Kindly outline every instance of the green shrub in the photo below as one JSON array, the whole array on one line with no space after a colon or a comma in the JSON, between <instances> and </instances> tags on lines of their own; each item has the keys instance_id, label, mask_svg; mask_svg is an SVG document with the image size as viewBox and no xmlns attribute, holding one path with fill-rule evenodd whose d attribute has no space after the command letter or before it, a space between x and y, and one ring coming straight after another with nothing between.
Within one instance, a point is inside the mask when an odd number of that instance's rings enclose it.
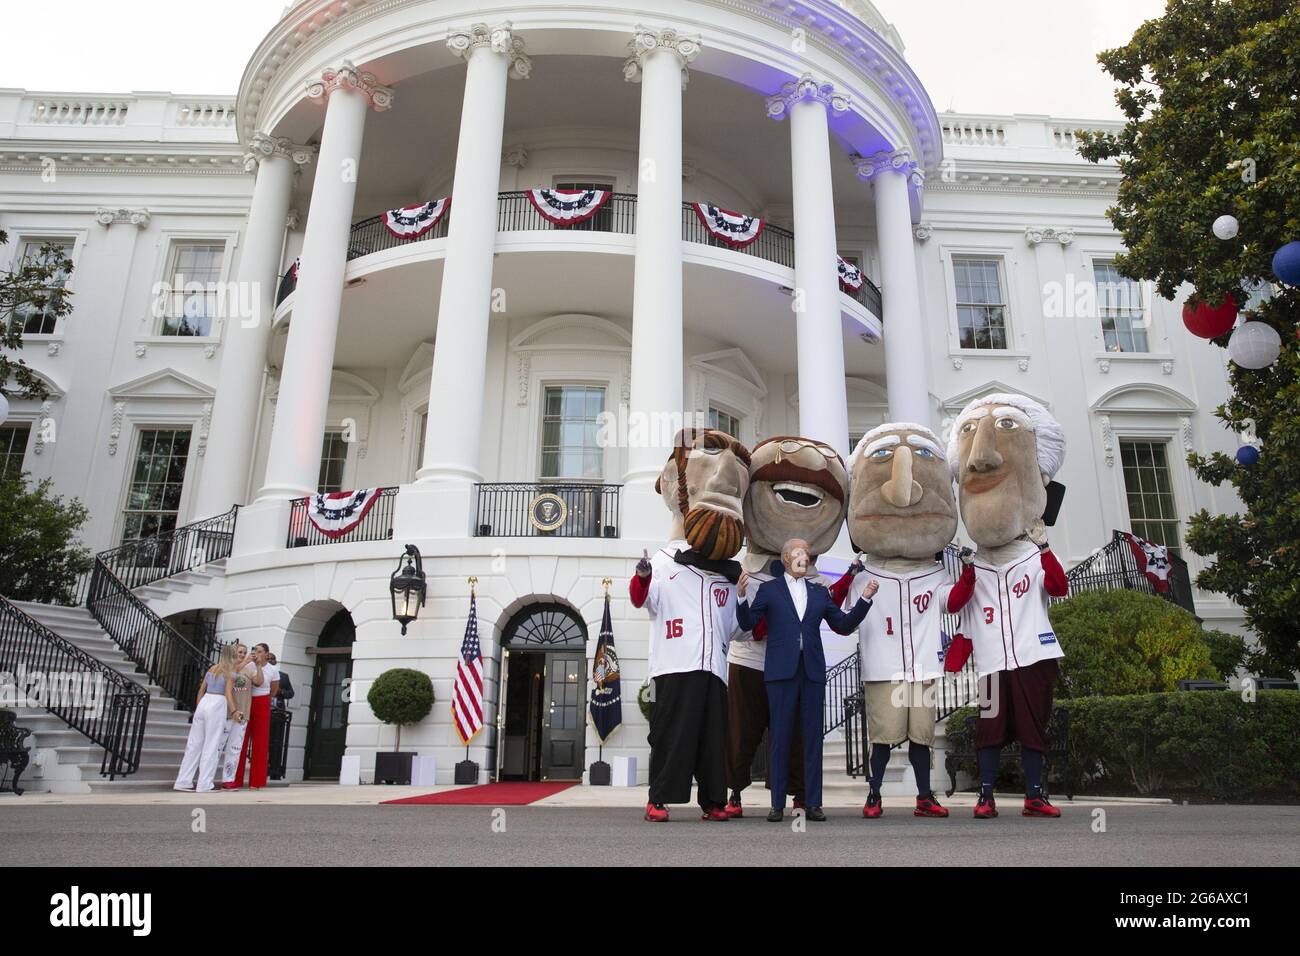
<instances>
[{"instance_id":1,"label":"green shrub","mask_svg":"<svg viewBox=\"0 0 1300 956\"><path fill-rule=\"evenodd\" d=\"M1233 692L1185 692L1079 698L1059 701L1069 714L1069 767L1054 775L1058 791L1180 797L1205 801L1300 801L1300 693L1289 691L1261 691L1252 702ZM947 719L947 748L952 752L972 749L963 719L975 711L965 707ZM999 787L1018 787L1018 769L1004 763L999 775ZM973 761L967 761L960 768L971 775L976 772Z\"/></svg>"},{"instance_id":2,"label":"green shrub","mask_svg":"<svg viewBox=\"0 0 1300 956\"><path fill-rule=\"evenodd\" d=\"M1236 676L1237 672L1245 663L1248 649L1244 638L1238 635L1216 630L1204 630L1203 635L1210 650L1211 661L1219 679L1225 681Z\"/></svg>"},{"instance_id":3,"label":"green shrub","mask_svg":"<svg viewBox=\"0 0 1300 956\"><path fill-rule=\"evenodd\" d=\"M395 751L400 749L400 732L402 726L417 723L422 720L430 713L434 700L433 686L430 677L422 671L406 668L395 668L384 672L374 682L367 695L367 701L373 713L383 723L396 725L397 733Z\"/></svg>"},{"instance_id":4,"label":"green shrub","mask_svg":"<svg viewBox=\"0 0 1300 956\"><path fill-rule=\"evenodd\" d=\"M1162 598L1136 591L1116 590L1083 592L1051 607L1051 622L1066 656L1061 662L1059 696L1071 698L1095 695L1120 695L1174 691L1180 679L1219 679L1206 635L1193 615Z\"/></svg>"}]
</instances>

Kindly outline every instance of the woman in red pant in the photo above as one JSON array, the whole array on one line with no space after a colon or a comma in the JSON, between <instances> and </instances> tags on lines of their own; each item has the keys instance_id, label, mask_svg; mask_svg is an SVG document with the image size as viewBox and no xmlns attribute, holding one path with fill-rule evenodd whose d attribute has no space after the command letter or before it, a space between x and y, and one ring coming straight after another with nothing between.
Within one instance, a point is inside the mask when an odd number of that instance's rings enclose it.
<instances>
[{"instance_id":1,"label":"woman in red pant","mask_svg":"<svg viewBox=\"0 0 1300 956\"><path fill-rule=\"evenodd\" d=\"M267 782L271 702L279 692L279 670L268 661L269 649L265 643L255 646L252 660L262 677L261 684L252 688L251 705L245 744L233 782L233 788L237 789L243 786L245 761L251 759L249 770L249 785L251 789L261 789Z\"/></svg>"}]
</instances>

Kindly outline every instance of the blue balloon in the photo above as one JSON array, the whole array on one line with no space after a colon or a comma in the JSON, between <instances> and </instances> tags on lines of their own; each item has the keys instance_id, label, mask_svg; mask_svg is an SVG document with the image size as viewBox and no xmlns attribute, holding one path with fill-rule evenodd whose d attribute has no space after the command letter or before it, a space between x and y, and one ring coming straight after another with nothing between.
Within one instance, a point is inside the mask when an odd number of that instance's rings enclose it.
<instances>
[{"instance_id":1,"label":"blue balloon","mask_svg":"<svg viewBox=\"0 0 1300 956\"><path fill-rule=\"evenodd\" d=\"M1258 448L1250 445L1243 445L1236 451L1236 459L1240 465L1249 466L1256 464L1259 461L1260 455Z\"/></svg>"},{"instance_id":2,"label":"blue balloon","mask_svg":"<svg viewBox=\"0 0 1300 956\"><path fill-rule=\"evenodd\" d=\"M1285 244L1277 250L1272 260L1272 269L1279 280L1293 286L1300 285L1300 241L1292 241Z\"/></svg>"}]
</instances>

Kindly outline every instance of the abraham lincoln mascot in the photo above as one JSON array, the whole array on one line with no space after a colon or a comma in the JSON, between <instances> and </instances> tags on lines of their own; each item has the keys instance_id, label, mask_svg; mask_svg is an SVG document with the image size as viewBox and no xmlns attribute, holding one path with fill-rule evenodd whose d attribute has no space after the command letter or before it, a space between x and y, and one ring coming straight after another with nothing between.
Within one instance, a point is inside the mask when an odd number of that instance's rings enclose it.
<instances>
[{"instance_id":1,"label":"abraham lincoln mascot","mask_svg":"<svg viewBox=\"0 0 1300 956\"><path fill-rule=\"evenodd\" d=\"M962 522L979 548L974 557L974 595L961 614L963 636L950 648L945 668L957 671L972 650L981 683L981 707L975 733L981 788L974 816L984 819L998 816L993 794L1001 747L1012 740L1020 743L1026 788L1023 816L1059 818L1060 812L1048 800L1042 780L1044 754L1049 748L1048 725L1062 650L1048 615L1049 598L1066 596L1068 585L1063 569L1047 543L1046 524L1053 522L1063 489L1052 480L1064 461L1065 439L1061 426L1039 402L1016 394L994 394L969 403L957 417L949 443L948 461L958 485Z\"/></svg>"},{"instance_id":2,"label":"abraham lincoln mascot","mask_svg":"<svg viewBox=\"0 0 1300 956\"><path fill-rule=\"evenodd\" d=\"M651 557L644 556L628 586L633 606L646 608L650 616L649 671L653 686L650 732L649 796L644 819L662 823L670 818L666 805L688 803L693 777L704 821L726 821L727 650L736 629L736 586L742 569L734 558L743 544L743 501L749 482L750 454L744 445L719 430L687 428L680 431L656 487L672 516L671 539Z\"/></svg>"},{"instance_id":3,"label":"abraham lincoln mascot","mask_svg":"<svg viewBox=\"0 0 1300 956\"><path fill-rule=\"evenodd\" d=\"M939 438L926 426L909 423L886 423L868 432L854 449L848 523L854 550L863 553L832 591L846 608L858 598L869 580L878 581L877 613L869 615L859 627L860 664L870 745L869 793L862 814L869 820L882 816L881 784L892 748L906 740L917 787L915 817L948 817L948 810L939 804L930 786L932 751L935 735L934 682L943 674L942 614L959 610L969 598L974 586L974 571L968 566L956 583L941 560L941 552L952 541L958 522L952 479Z\"/></svg>"},{"instance_id":4,"label":"abraham lincoln mascot","mask_svg":"<svg viewBox=\"0 0 1300 956\"><path fill-rule=\"evenodd\" d=\"M795 537L807 541L811 560L806 579L813 584L830 585L815 569L816 558L834 546L848 506L848 474L840 455L827 444L802 437L780 436L761 441L753 450L748 491L743 499L747 548L741 563L748 576L758 584L771 579L773 562L780 562L783 545ZM754 631L738 632L729 649L727 783L730 793L726 811L733 817L743 817L742 793L751 783L751 766L770 719L764 674L766 659L766 622L760 622ZM802 740L796 721L790 750L788 790L794 795L794 809L805 809Z\"/></svg>"}]
</instances>

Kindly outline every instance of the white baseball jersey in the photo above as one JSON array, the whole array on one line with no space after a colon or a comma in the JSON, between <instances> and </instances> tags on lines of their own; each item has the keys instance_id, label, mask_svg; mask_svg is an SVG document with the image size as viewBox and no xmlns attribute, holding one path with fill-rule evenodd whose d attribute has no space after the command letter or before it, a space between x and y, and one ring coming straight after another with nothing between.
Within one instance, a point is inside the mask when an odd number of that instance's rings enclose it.
<instances>
[{"instance_id":1,"label":"white baseball jersey","mask_svg":"<svg viewBox=\"0 0 1300 956\"><path fill-rule=\"evenodd\" d=\"M1013 670L1043 660L1065 656L1048 616L1049 598L1044 586L1044 574L1039 549L1032 542L1022 541L996 551L1001 563L995 565L981 561L981 553L975 555L975 587L973 596L961 612L962 633L972 641L976 668L980 676L1004 670Z\"/></svg>"},{"instance_id":2,"label":"white baseball jersey","mask_svg":"<svg viewBox=\"0 0 1300 956\"><path fill-rule=\"evenodd\" d=\"M862 681L923 681L942 676L942 617L954 582L943 563L918 561L916 571L889 571L864 563L864 571L855 576L843 608L848 611L862 596L869 581L875 578L880 588L873 599L873 607L858 629L861 675Z\"/></svg>"},{"instance_id":3,"label":"white baseball jersey","mask_svg":"<svg viewBox=\"0 0 1300 956\"><path fill-rule=\"evenodd\" d=\"M754 640L752 632L739 629L731 642L728 654L728 662L760 671L764 671L767 644L766 640ZM746 600L755 596L760 585L772 579L772 575L764 571L749 572L750 584ZM814 570L807 575L807 581L829 587L831 582Z\"/></svg>"},{"instance_id":4,"label":"white baseball jersey","mask_svg":"<svg viewBox=\"0 0 1300 956\"><path fill-rule=\"evenodd\" d=\"M652 618L649 645L649 676L704 670L714 673L725 683L727 679L727 652L730 641L738 629L736 614L736 587L724 577L677 563L674 559L675 551L690 548L686 540L671 541L651 557L652 573L648 595L644 607Z\"/></svg>"}]
</instances>

